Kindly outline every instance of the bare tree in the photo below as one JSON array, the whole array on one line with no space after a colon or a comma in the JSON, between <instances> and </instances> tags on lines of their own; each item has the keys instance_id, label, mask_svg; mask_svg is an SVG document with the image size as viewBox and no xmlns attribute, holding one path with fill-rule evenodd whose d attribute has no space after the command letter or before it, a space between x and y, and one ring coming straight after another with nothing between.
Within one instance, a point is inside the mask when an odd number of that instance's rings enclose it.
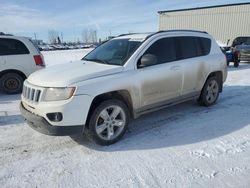
<instances>
[{"instance_id":1,"label":"bare tree","mask_svg":"<svg viewBox=\"0 0 250 188\"><path fill-rule=\"evenodd\" d=\"M56 44L59 37L59 32L55 30L48 30L48 39L51 44Z\"/></svg>"},{"instance_id":2,"label":"bare tree","mask_svg":"<svg viewBox=\"0 0 250 188\"><path fill-rule=\"evenodd\" d=\"M84 44L85 43L96 43L97 41L97 31L93 29L86 29L82 31L82 36Z\"/></svg>"},{"instance_id":3,"label":"bare tree","mask_svg":"<svg viewBox=\"0 0 250 188\"><path fill-rule=\"evenodd\" d=\"M86 29L82 31L82 36L84 44L85 43L89 43L89 41L88 30Z\"/></svg>"}]
</instances>

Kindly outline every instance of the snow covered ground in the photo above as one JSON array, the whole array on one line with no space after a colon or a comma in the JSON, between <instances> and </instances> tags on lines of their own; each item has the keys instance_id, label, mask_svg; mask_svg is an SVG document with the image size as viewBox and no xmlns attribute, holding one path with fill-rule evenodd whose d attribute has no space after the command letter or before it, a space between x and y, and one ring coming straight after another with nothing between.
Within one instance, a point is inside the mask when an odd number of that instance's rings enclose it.
<instances>
[{"instance_id":1,"label":"snow covered ground","mask_svg":"<svg viewBox=\"0 0 250 188\"><path fill-rule=\"evenodd\" d=\"M44 57L45 62L47 66L55 65L65 63L72 61L74 61L82 59L84 56L86 54L92 50L93 49L78 49L76 50L68 50L50 51L42 51L42 53Z\"/></svg>"},{"instance_id":2,"label":"snow covered ground","mask_svg":"<svg viewBox=\"0 0 250 188\"><path fill-rule=\"evenodd\" d=\"M20 95L8 96L0 93L0 187L89 187L180 187L250 187L250 64L242 64L238 69L230 67L227 81L217 104L208 108L199 106L193 101L146 115L132 122L129 131L121 141L111 146L104 147L98 146L90 142L85 138L80 136L68 137L51 137L35 132L25 124L19 112L18 107L20 100ZM71 51L44 52L46 63L52 64L69 60L80 59L85 51L77 50Z\"/></svg>"}]
</instances>

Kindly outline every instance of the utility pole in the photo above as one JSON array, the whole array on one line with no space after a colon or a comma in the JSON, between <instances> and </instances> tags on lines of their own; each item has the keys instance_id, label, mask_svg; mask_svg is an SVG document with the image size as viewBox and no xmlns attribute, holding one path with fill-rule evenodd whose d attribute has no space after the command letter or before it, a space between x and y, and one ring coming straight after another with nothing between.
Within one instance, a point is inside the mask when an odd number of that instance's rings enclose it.
<instances>
[{"instance_id":1,"label":"utility pole","mask_svg":"<svg viewBox=\"0 0 250 188\"><path fill-rule=\"evenodd\" d=\"M61 32L61 43L63 43L63 32Z\"/></svg>"},{"instance_id":2,"label":"utility pole","mask_svg":"<svg viewBox=\"0 0 250 188\"><path fill-rule=\"evenodd\" d=\"M74 26L74 41L76 44L76 25L74 24L73 28Z\"/></svg>"},{"instance_id":3,"label":"utility pole","mask_svg":"<svg viewBox=\"0 0 250 188\"><path fill-rule=\"evenodd\" d=\"M38 44L36 34L34 31L34 36L36 44Z\"/></svg>"}]
</instances>

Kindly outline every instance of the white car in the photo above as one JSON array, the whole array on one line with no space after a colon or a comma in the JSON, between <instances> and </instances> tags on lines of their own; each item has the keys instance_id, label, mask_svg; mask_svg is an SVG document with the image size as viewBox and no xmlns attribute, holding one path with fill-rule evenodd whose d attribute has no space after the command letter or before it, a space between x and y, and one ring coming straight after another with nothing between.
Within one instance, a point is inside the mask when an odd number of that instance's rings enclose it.
<instances>
[{"instance_id":1,"label":"white car","mask_svg":"<svg viewBox=\"0 0 250 188\"><path fill-rule=\"evenodd\" d=\"M211 107L217 100L227 76L226 58L213 38L205 32L180 30L155 32L154 33L123 35L106 42L93 50L80 61L49 68L33 74L25 81L20 108L22 114L32 128L42 133L50 135L59 135L80 134L87 128L90 137L99 144L104 145L112 144L119 140L125 133L130 118L136 118L143 114L189 100L196 99L202 105Z\"/></svg>"},{"instance_id":2,"label":"white car","mask_svg":"<svg viewBox=\"0 0 250 188\"><path fill-rule=\"evenodd\" d=\"M40 69L45 67L43 57L38 48L34 45L30 39L23 37L12 36L6 35L0 35L0 90L8 94L12 94L21 93L23 85L23 81L32 73Z\"/></svg>"}]
</instances>

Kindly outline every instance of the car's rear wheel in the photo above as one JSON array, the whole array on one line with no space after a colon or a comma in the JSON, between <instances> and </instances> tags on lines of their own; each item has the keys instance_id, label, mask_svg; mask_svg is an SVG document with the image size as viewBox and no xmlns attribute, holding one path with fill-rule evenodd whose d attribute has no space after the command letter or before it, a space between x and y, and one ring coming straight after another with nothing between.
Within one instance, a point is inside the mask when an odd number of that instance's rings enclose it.
<instances>
[{"instance_id":1,"label":"car's rear wheel","mask_svg":"<svg viewBox=\"0 0 250 188\"><path fill-rule=\"evenodd\" d=\"M95 141L97 144L104 145L109 145L114 143L120 140L125 133L128 125L129 119L129 113L128 108L123 102L119 100L114 99L112 100L108 100L103 102L95 108L90 118L89 123L89 131L88 133L91 139Z\"/></svg>"},{"instance_id":2,"label":"car's rear wheel","mask_svg":"<svg viewBox=\"0 0 250 188\"><path fill-rule=\"evenodd\" d=\"M3 92L7 94L16 94L21 93L23 85L23 81L24 81L23 77L16 73L5 73L7 74L2 75L0 79L0 87Z\"/></svg>"},{"instance_id":3,"label":"car's rear wheel","mask_svg":"<svg viewBox=\"0 0 250 188\"><path fill-rule=\"evenodd\" d=\"M217 100L219 96L220 88L220 84L217 77L210 77L206 82L203 88L200 96L198 100L199 104L205 106L209 106L214 105Z\"/></svg>"}]
</instances>

